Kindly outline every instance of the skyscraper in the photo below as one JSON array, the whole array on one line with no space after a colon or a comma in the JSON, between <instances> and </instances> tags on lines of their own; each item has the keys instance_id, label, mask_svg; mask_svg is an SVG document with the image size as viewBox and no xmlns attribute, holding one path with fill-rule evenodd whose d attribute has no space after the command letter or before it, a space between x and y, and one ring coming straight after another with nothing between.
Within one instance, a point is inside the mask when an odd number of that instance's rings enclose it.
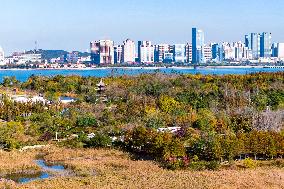
<instances>
[{"instance_id":1,"label":"skyscraper","mask_svg":"<svg viewBox=\"0 0 284 189\"><path fill-rule=\"evenodd\" d=\"M192 62L193 64L200 63L204 62L204 32L201 30L196 29L198 28L192 28Z\"/></svg>"},{"instance_id":2,"label":"skyscraper","mask_svg":"<svg viewBox=\"0 0 284 189\"><path fill-rule=\"evenodd\" d=\"M191 63L192 61L192 44L191 43L187 43L185 47L186 61L186 63Z\"/></svg>"},{"instance_id":3,"label":"skyscraper","mask_svg":"<svg viewBox=\"0 0 284 189\"><path fill-rule=\"evenodd\" d=\"M272 48L271 50L272 44L272 40L271 42L272 37L271 33L267 32L263 32L260 37L260 57L266 58L270 58L272 54Z\"/></svg>"},{"instance_id":4,"label":"skyscraper","mask_svg":"<svg viewBox=\"0 0 284 189\"><path fill-rule=\"evenodd\" d=\"M281 59L284 59L284 43L278 43L277 46L277 57Z\"/></svg>"},{"instance_id":5,"label":"skyscraper","mask_svg":"<svg viewBox=\"0 0 284 189\"><path fill-rule=\"evenodd\" d=\"M154 63L154 53L155 49L154 46L153 46L151 41L139 41L138 44L139 45L138 50L139 62L142 63Z\"/></svg>"},{"instance_id":6,"label":"skyscraper","mask_svg":"<svg viewBox=\"0 0 284 189\"><path fill-rule=\"evenodd\" d=\"M205 45L201 48L203 48L203 54L204 52L203 57L204 57L202 62L208 62L212 60L212 46L208 45Z\"/></svg>"},{"instance_id":7,"label":"skyscraper","mask_svg":"<svg viewBox=\"0 0 284 189\"><path fill-rule=\"evenodd\" d=\"M254 59L258 59L260 56L260 34L256 33L251 33L251 42L252 58Z\"/></svg>"},{"instance_id":8,"label":"skyscraper","mask_svg":"<svg viewBox=\"0 0 284 189\"><path fill-rule=\"evenodd\" d=\"M140 48L143 42L144 41L138 41L138 62L141 63L141 48Z\"/></svg>"},{"instance_id":9,"label":"skyscraper","mask_svg":"<svg viewBox=\"0 0 284 189\"><path fill-rule=\"evenodd\" d=\"M162 62L164 61L164 57L165 53L174 53L173 52L174 47L172 45L166 44L160 44L156 46L156 50L154 51L156 51L155 55L156 53L155 58L156 56L155 60L156 58L155 62ZM166 54L168 55L170 54ZM170 56L166 56L168 57Z\"/></svg>"},{"instance_id":10,"label":"skyscraper","mask_svg":"<svg viewBox=\"0 0 284 189\"><path fill-rule=\"evenodd\" d=\"M212 45L212 59L218 61L219 61L219 44L216 44L216 43Z\"/></svg>"},{"instance_id":11,"label":"skyscraper","mask_svg":"<svg viewBox=\"0 0 284 189\"><path fill-rule=\"evenodd\" d=\"M135 62L135 52L136 54L135 46L135 42L129 39L127 39L127 40L123 42L123 52L122 50L123 54L122 56L123 60L121 60L125 63L131 63Z\"/></svg>"},{"instance_id":12,"label":"skyscraper","mask_svg":"<svg viewBox=\"0 0 284 189\"><path fill-rule=\"evenodd\" d=\"M272 46L272 57L278 57L278 43L273 43Z\"/></svg>"},{"instance_id":13,"label":"skyscraper","mask_svg":"<svg viewBox=\"0 0 284 189\"><path fill-rule=\"evenodd\" d=\"M91 53L91 60L93 64L98 64L96 65L103 64L114 64L114 42L110 40L101 40L97 41L94 41L90 43Z\"/></svg>"},{"instance_id":14,"label":"skyscraper","mask_svg":"<svg viewBox=\"0 0 284 189\"><path fill-rule=\"evenodd\" d=\"M251 35L245 35L245 47L248 47L251 51Z\"/></svg>"},{"instance_id":15,"label":"skyscraper","mask_svg":"<svg viewBox=\"0 0 284 189\"><path fill-rule=\"evenodd\" d=\"M114 46L114 63L117 64L123 63L123 46L121 45L116 45L118 46Z\"/></svg>"},{"instance_id":16,"label":"skyscraper","mask_svg":"<svg viewBox=\"0 0 284 189\"><path fill-rule=\"evenodd\" d=\"M174 47L174 61L177 63L185 63L186 59L185 44L175 44Z\"/></svg>"}]
</instances>

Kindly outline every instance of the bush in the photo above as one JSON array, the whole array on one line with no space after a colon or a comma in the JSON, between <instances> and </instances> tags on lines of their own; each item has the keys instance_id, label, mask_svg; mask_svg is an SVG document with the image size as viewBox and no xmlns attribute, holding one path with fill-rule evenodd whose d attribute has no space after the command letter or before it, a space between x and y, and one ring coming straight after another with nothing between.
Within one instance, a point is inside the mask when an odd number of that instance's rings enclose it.
<instances>
[{"instance_id":1,"label":"bush","mask_svg":"<svg viewBox=\"0 0 284 189\"><path fill-rule=\"evenodd\" d=\"M70 148L83 148L85 144L78 139L70 139L72 140L68 140L60 142L59 145L62 146Z\"/></svg>"},{"instance_id":2,"label":"bush","mask_svg":"<svg viewBox=\"0 0 284 189\"><path fill-rule=\"evenodd\" d=\"M208 162L206 167L209 171L210 170L214 171L219 170L220 166L220 163L217 161L212 161Z\"/></svg>"},{"instance_id":3,"label":"bush","mask_svg":"<svg viewBox=\"0 0 284 189\"><path fill-rule=\"evenodd\" d=\"M110 147L112 145L112 141L110 137L108 135L101 133L95 133L95 136L92 138L86 141L86 147L92 147L99 148Z\"/></svg>"},{"instance_id":4,"label":"bush","mask_svg":"<svg viewBox=\"0 0 284 189\"><path fill-rule=\"evenodd\" d=\"M25 137L24 132L24 127L21 123L17 122L7 122L9 123L1 124L0 127L0 144L1 148L10 149L17 149L21 148L21 147L24 142Z\"/></svg>"},{"instance_id":5,"label":"bush","mask_svg":"<svg viewBox=\"0 0 284 189\"><path fill-rule=\"evenodd\" d=\"M246 158L243 162L244 167L246 168L253 169L257 167L257 165L256 161L255 161L250 158Z\"/></svg>"},{"instance_id":6,"label":"bush","mask_svg":"<svg viewBox=\"0 0 284 189\"><path fill-rule=\"evenodd\" d=\"M195 162L191 162L189 166L189 168L195 171L201 171L206 170L207 164L207 162L205 161L199 161Z\"/></svg>"},{"instance_id":7,"label":"bush","mask_svg":"<svg viewBox=\"0 0 284 189\"><path fill-rule=\"evenodd\" d=\"M77 126L80 127L95 127L97 126L97 122L96 118L91 115L87 115L79 117L78 116L77 122Z\"/></svg>"},{"instance_id":8,"label":"bush","mask_svg":"<svg viewBox=\"0 0 284 189\"><path fill-rule=\"evenodd\" d=\"M197 161L195 162L191 162L189 166L189 168L195 171L200 171L209 170L216 171L214 170L219 170L220 166L220 163L217 161Z\"/></svg>"}]
</instances>

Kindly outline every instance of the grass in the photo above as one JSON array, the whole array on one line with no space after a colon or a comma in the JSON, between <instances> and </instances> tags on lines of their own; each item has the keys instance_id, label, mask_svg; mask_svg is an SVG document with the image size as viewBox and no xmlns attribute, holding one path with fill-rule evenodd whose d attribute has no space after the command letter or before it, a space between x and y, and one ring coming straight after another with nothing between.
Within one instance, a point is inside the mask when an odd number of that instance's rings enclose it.
<instances>
[{"instance_id":1,"label":"grass","mask_svg":"<svg viewBox=\"0 0 284 189\"><path fill-rule=\"evenodd\" d=\"M137 188L159 188L163 189L174 188L192 188L196 189L203 188L222 188L226 189L235 188L284 188L284 170L276 166L265 166L253 169L222 169L219 171L192 171L188 170L176 171L172 171L163 169L153 162L149 161L134 161L129 158L128 154L115 150L72 149L53 147L42 150L46 154L45 159L50 162L59 162L65 165L74 171L74 176L59 177L47 180L33 182L25 185L21 185L11 182L4 181L0 182L0 188L42 188L46 189L57 188L67 189L76 188ZM5 152L6 159L0 159L0 163L1 167L7 163L11 164L4 169L7 171L21 169L21 164L31 168L33 167L32 159L36 157L37 153L42 153L42 151L31 151L24 155L19 152ZM21 159L20 164L13 164L17 160L16 156ZM10 159L6 157L16 157ZM25 165L25 160L28 162Z\"/></svg>"},{"instance_id":2,"label":"grass","mask_svg":"<svg viewBox=\"0 0 284 189\"><path fill-rule=\"evenodd\" d=\"M39 169L39 167L35 164L34 159L35 161L37 152L35 151L24 152L14 151L9 152L1 151L0 152L0 175L2 175L14 173L21 173L33 171L38 171Z\"/></svg>"}]
</instances>

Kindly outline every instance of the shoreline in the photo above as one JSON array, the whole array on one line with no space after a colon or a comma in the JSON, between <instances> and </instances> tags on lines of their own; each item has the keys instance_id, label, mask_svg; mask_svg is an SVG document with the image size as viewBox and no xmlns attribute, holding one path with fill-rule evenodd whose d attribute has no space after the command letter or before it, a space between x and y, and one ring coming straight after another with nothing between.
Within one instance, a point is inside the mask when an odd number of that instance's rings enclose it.
<instances>
[{"instance_id":1,"label":"shoreline","mask_svg":"<svg viewBox=\"0 0 284 189\"><path fill-rule=\"evenodd\" d=\"M136 67L127 66L125 67L107 67L87 68L28 68L30 69L22 68L11 68L5 69L1 68L0 71L24 71L43 70L76 70L80 71L87 70L103 70L120 69L124 69L141 70L139 69L150 70L169 69L174 69L178 70L187 69L255 69L284 69L284 66L199 66L195 68L194 66L177 66L169 67L165 66L161 67L153 67L155 66L147 67L142 67L144 66Z\"/></svg>"}]
</instances>

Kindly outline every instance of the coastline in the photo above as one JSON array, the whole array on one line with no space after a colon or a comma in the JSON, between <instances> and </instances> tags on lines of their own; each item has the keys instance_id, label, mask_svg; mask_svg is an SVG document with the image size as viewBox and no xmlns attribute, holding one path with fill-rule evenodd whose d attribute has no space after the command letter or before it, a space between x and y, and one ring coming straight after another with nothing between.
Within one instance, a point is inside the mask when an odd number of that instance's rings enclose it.
<instances>
[{"instance_id":1,"label":"coastline","mask_svg":"<svg viewBox=\"0 0 284 189\"><path fill-rule=\"evenodd\" d=\"M142 70L140 69L149 70L170 69L182 70L183 69L255 69L264 69L262 68L271 69L284 69L284 66L199 66L195 68L194 66L174 66L170 67L166 66L158 67L153 66L149 67L142 67L144 66L136 67L127 66L125 67L103 67L89 68L91 67L83 68L27 68L29 69L23 68L9 68L7 69L1 68L0 71L24 71L43 70L79 70L77 71L86 70L104 70L119 69L123 69Z\"/></svg>"}]
</instances>

